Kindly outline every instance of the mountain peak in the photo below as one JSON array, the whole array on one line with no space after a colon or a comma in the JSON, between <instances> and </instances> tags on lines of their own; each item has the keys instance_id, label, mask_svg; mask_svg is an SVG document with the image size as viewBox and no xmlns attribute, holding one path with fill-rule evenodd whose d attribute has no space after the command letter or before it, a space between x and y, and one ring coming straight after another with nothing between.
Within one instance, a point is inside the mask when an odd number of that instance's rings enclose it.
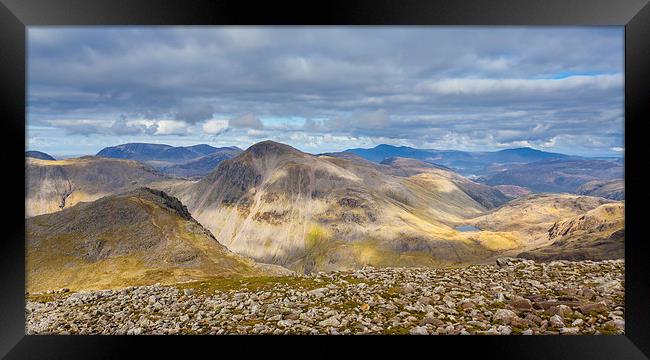
<instances>
[{"instance_id":1,"label":"mountain peak","mask_svg":"<svg viewBox=\"0 0 650 360\"><path fill-rule=\"evenodd\" d=\"M169 195L163 191L154 189L147 187L140 187L122 194L125 196L135 196L141 198L146 198L152 200L156 203L166 208L170 211L178 215L185 220L190 220L194 221L186 206L181 203L177 198Z\"/></svg>"},{"instance_id":2,"label":"mountain peak","mask_svg":"<svg viewBox=\"0 0 650 360\"><path fill-rule=\"evenodd\" d=\"M302 152L288 145L281 143L269 140L265 140L257 143L249 147L245 152L257 156L262 156L271 154L275 154L275 155L291 153L296 154L302 154Z\"/></svg>"}]
</instances>

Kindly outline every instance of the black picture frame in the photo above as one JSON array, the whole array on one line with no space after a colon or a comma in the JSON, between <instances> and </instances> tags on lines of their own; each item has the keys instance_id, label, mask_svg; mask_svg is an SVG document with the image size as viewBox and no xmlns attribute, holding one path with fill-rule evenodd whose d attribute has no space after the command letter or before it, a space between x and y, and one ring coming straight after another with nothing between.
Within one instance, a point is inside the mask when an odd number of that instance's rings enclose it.
<instances>
[{"instance_id":1,"label":"black picture frame","mask_svg":"<svg viewBox=\"0 0 650 360\"><path fill-rule=\"evenodd\" d=\"M642 227L645 219L644 203L648 201L642 162L645 157L643 123L649 118L650 88L650 7L647 0L499 0L449 1L439 0L287 1L257 2L243 1L67 0L0 0L0 116L3 126L5 181L3 196L3 236L0 241L0 355L9 358L123 358L136 354L134 347L147 349L149 357L181 350L187 358L198 349L214 356L227 356L222 351L234 349L248 356L289 353L301 345L309 346L300 355L338 356L355 350L367 356L372 352L381 354L390 349L399 350L398 356L409 356L411 351L422 351L423 356L442 356L447 350L454 356L471 354L504 358L549 359L587 358L592 359L642 359L650 356L649 276L648 253ZM16 190L23 188L18 177L24 171L26 90L26 27L40 25L234 25L544 25L625 25L625 118L626 256L626 333L620 336L446 337L375 337L344 338L349 350L317 343L319 337L259 337L54 336L25 336L25 303L24 194ZM266 339L264 347L255 344Z\"/></svg>"}]
</instances>

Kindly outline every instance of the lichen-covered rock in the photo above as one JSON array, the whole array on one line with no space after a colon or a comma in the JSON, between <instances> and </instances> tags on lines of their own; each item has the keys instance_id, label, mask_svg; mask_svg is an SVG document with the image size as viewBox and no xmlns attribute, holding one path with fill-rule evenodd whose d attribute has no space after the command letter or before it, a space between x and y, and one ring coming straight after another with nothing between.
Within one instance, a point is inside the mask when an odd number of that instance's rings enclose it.
<instances>
[{"instance_id":1,"label":"lichen-covered rock","mask_svg":"<svg viewBox=\"0 0 650 360\"><path fill-rule=\"evenodd\" d=\"M564 262L552 263L518 262L514 265L519 273L516 277L496 265L487 265L439 269L413 268L372 268L297 276L228 279L220 278L200 282L130 287L122 289L76 292L53 291L28 294L25 312L28 334L357 334L438 334L461 335L466 334L521 335L544 334L625 334L625 312L624 289L617 286L594 288L600 285L623 280L625 264L621 261L583 262ZM570 295L557 289L580 289ZM598 303L587 289L598 292ZM531 288L532 281L540 282Z\"/></svg>"}]
</instances>

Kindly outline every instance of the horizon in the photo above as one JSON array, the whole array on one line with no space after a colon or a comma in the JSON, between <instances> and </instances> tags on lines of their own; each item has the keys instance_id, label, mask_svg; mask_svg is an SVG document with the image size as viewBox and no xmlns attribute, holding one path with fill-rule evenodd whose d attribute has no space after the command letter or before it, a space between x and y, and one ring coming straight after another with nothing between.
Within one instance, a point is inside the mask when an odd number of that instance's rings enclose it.
<instances>
[{"instance_id":1,"label":"horizon","mask_svg":"<svg viewBox=\"0 0 650 360\"><path fill-rule=\"evenodd\" d=\"M187 147L201 145L207 145L215 148L236 147L244 151L250 147L261 142L270 141L282 143L271 139L264 139L244 147L240 146L221 144L217 145L205 143L198 143L186 145L176 145L165 143L156 143L140 142L124 143L106 146L101 148L96 151L88 153L73 153L63 154L51 153L37 149L26 148L25 152L32 151L36 151L45 153L54 157L58 160L60 159L71 158L86 156L95 156L103 149L131 144L144 144L161 145L175 147ZM371 147L361 148L363 147L353 147L332 151L327 151L313 152L304 150L291 144L281 143L291 146L300 151L314 155L343 152L355 149L373 149L380 146L391 146L396 148L405 147L419 150L432 151L449 151L472 152L476 153L483 152L495 152L507 150L517 150L528 149L536 151L551 153L555 152L531 147L522 147L502 148L493 150L481 151L474 151L455 149L426 149L416 148L405 145L379 144ZM589 158L624 158L624 152L611 155L583 155L567 153L558 153L564 155Z\"/></svg>"},{"instance_id":2,"label":"horizon","mask_svg":"<svg viewBox=\"0 0 650 360\"><path fill-rule=\"evenodd\" d=\"M309 153L335 152L353 148L371 148L381 144L427 149L470 151L496 151L520 147L585 157L624 157L623 27L390 27L198 27L35 27L28 27L26 148L58 156L91 155L106 147L136 142L186 146L204 143L215 147L237 146L243 149L264 139L272 139Z\"/></svg>"}]
</instances>

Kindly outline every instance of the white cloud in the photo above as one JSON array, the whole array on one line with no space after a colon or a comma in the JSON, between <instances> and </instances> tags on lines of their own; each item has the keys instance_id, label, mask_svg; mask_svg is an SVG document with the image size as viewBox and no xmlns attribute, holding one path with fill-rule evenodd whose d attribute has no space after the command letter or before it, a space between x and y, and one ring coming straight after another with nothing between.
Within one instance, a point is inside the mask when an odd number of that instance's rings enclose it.
<instances>
[{"instance_id":1,"label":"white cloud","mask_svg":"<svg viewBox=\"0 0 650 360\"><path fill-rule=\"evenodd\" d=\"M214 120L209 120L205 122L202 126L202 128L203 132L209 134L213 135L217 135L223 133L228 127L228 122L227 120L223 120L213 119Z\"/></svg>"},{"instance_id":2,"label":"white cloud","mask_svg":"<svg viewBox=\"0 0 650 360\"><path fill-rule=\"evenodd\" d=\"M539 145L540 147L545 148L551 148L555 146L557 142L557 137L553 137L547 141L540 144Z\"/></svg>"},{"instance_id":3,"label":"white cloud","mask_svg":"<svg viewBox=\"0 0 650 360\"><path fill-rule=\"evenodd\" d=\"M188 130L188 124L182 121L172 120L160 120L156 122L157 129L154 134L157 135L183 135L187 134Z\"/></svg>"}]
</instances>

